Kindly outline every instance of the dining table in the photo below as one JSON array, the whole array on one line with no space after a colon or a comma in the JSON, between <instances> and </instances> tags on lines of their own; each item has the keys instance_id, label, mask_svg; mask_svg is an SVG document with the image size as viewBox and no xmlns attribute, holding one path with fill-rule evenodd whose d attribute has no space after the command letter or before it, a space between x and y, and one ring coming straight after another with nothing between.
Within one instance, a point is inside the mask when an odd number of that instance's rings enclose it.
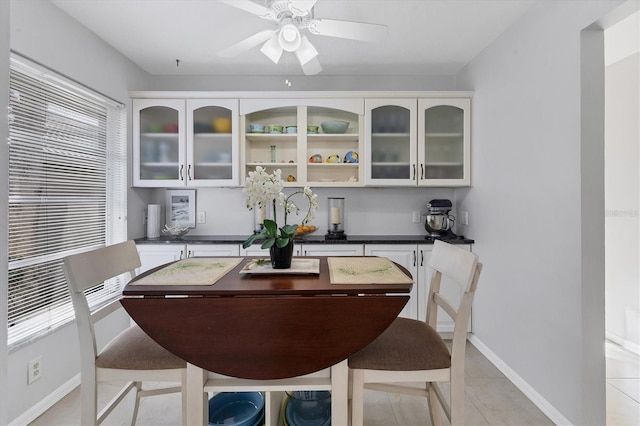
<instances>
[{"instance_id":1,"label":"dining table","mask_svg":"<svg viewBox=\"0 0 640 426\"><path fill-rule=\"evenodd\" d=\"M186 423L190 425L208 425L207 392L255 390L265 392L265 425L278 424L283 390L331 390L331 424L346 425L348 421L348 358L369 344L389 326L408 302L413 280L406 269L386 258L360 256L356 257L302 257L293 259L291 268L285 270L273 269L268 258L244 257L214 257L188 258L157 267L135 277L124 287L121 303L134 321L154 340L169 351L187 361Z\"/></svg>"}]
</instances>

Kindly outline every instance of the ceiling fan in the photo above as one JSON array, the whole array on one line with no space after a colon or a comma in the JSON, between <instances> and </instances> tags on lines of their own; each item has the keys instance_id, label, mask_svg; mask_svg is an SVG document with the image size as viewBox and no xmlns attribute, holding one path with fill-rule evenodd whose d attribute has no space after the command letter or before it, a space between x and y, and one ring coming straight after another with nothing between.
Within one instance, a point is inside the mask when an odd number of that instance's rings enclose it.
<instances>
[{"instance_id":1,"label":"ceiling fan","mask_svg":"<svg viewBox=\"0 0 640 426\"><path fill-rule=\"evenodd\" d=\"M302 31L306 30L315 35L329 36L371 42L382 41L388 34L388 29L386 25L328 19L318 19L314 18L313 8L317 0L265 0L265 7L249 0L218 0L221 2L256 15L275 24L275 28L261 31L241 41L222 50L218 54L224 57L230 57L238 55L262 43L260 51L275 63L280 61L283 51L294 52L305 74L312 75L319 73L322 68L317 58L318 52Z\"/></svg>"}]
</instances>

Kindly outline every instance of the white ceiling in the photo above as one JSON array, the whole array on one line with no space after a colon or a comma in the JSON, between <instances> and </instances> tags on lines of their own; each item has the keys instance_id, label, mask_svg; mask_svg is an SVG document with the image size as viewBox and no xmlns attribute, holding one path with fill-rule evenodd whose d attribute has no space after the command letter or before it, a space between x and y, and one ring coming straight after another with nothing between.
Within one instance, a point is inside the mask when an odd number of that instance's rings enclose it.
<instances>
[{"instance_id":1,"label":"white ceiling","mask_svg":"<svg viewBox=\"0 0 640 426\"><path fill-rule=\"evenodd\" d=\"M535 0L318 0L314 9L314 17L384 24L389 28L389 38L379 44L306 34L319 52L318 58L323 68L321 75L451 75L457 72L526 12ZM294 55L286 53L277 65L264 56L256 47L234 58L221 58L217 52L261 30L274 28L270 22L215 0L51 0L59 7L152 75L301 75L302 71Z\"/></svg>"}]
</instances>

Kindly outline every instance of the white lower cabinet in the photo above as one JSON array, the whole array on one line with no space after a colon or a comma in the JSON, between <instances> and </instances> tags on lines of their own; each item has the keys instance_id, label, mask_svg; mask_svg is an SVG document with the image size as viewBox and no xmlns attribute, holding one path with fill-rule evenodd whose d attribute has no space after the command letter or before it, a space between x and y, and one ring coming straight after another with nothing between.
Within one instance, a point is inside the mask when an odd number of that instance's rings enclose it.
<instances>
[{"instance_id":1,"label":"white lower cabinet","mask_svg":"<svg viewBox=\"0 0 640 426\"><path fill-rule=\"evenodd\" d=\"M419 300L421 300L423 291L420 287L421 282L418 278L418 273L417 244L365 244L365 256L373 256L386 257L407 269L411 274L414 281L409 300L399 315L399 316L414 319L418 319L418 308Z\"/></svg>"},{"instance_id":2,"label":"white lower cabinet","mask_svg":"<svg viewBox=\"0 0 640 426\"><path fill-rule=\"evenodd\" d=\"M184 244L139 244L137 247L142 266L135 271L139 274L156 267L173 261L179 260L185 257L186 247Z\"/></svg>"},{"instance_id":3,"label":"white lower cabinet","mask_svg":"<svg viewBox=\"0 0 640 426\"><path fill-rule=\"evenodd\" d=\"M409 301L400 314L403 317L425 320L426 316L426 302L431 277L428 263L433 248L433 244L325 244L299 243L294 246L294 256L375 256L386 257L406 268L413 276L414 282ZM244 250L241 244L139 244L137 248L143 265L135 272L138 274L163 264L189 257L216 256L246 256L269 257L269 250L261 249L259 243ZM453 303L458 303L462 296L463 289L453 285L447 285L444 281L441 288L444 295ZM438 315L437 331L442 332L453 332L453 321L442 310ZM471 251L471 245L461 245L459 246ZM470 320L469 332L472 324Z\"/></svg>"},{"instance_id":4,"label":"white lower cabinet","mask_svg":"<svg viewBox=\"0 0 640 426\"><path fill-rule=\"evenodd\" d=\"M138 274L166 263L190 257L203 257L207 256L211 257L220 256L239 256L239 249L237 244L138 244L137 249L141 260L142 266L135 271Z\"/></svg>"},{"instance_id":5,"label":"white lower cabinet","mask_svg":"<svg viewBox=\"0 0 640 426\"><path fill-rule=\"evenodd\" d=\"M303 243L296 243L294 246L294 251L293 255L297 257L302 256L362 256L364 252L363 244L325 244ZM269 249L261 249L259 244L255 244L250 247L245 249L240 244L240 256L269 256Z\"/></svg>"},{"instance_id":6,"label":"white lower cabinet","mask_svg":"<svg viewBox=\"0 0 640 426\"><path fill-rule=\"evenodd\" d=\"M236 244L187 244L187 257L196 257L239 256L239 246Z\"/></svg>"},{"instance_id":7,"label":"white lower cabinet","mask_svg":"<svg viewBox=\"0 0 640 426\"><path fill-rule=\"evenodd\" d=\"M428 264L433 248L433 244L365 244L365 255L386 257L403 266L413 275L414 283L411 294L411 298L399 316L416 319L425 320L427 300L431 276ZM443 295L453 304L459 303L463 290L455 285L448 285L444 280L441 287ZM444 311L440 311L438 315L437 332L453 332L453 322ZM458 246L471 251L471 245L460 245ZM468 329L471 331L471 321Z\"/></svg>"},{"instance_id":8,"label":"white lower cabinet","mask_svg":"<svg viewBox=\"0 0 640 426\"><path fill-rule=\"evenodd\" d=\"M253 256L266 257L270 256L269 249L262 249L260 244L255 244L247 248L243 248L241 243L239 246L239 252L240 256ZM300 256L296 252L296 248L294 245L294 256Z\"/></svg>"},{"instance_id":9,"label":"white lower cabinet","mask_svg":"<svg viewBox=\"0 0 640 426\"><path fill-rule=\"evenodd\" d=\"M302 256L362 256L364 253L364 249L362 244L315 244L311 243L307 244L301 244Z\"/></svg>"}]
</instances>

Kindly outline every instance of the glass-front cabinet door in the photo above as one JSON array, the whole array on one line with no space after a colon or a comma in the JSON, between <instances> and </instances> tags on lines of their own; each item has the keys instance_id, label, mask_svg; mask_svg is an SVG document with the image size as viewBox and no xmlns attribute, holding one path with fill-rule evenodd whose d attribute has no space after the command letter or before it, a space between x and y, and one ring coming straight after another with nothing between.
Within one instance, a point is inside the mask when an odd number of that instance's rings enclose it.
<instances>
[{"instance_id":1,"label":"glass-front cabinet door","mask_svg":"<svg viewBox=\"0 0 640 426\"><path fill-rule=\"evenodd\" d=\"M187 142L186 146L187 154L186 174L187 186L213 186L236 185L238 180L239 172L239 150L237 122L235 118L238 114L238 101L234 99L187 99Z\"/></svg>"},{"instance_id":2,"label":"glass-front cabinet door","mask_svg":"<svg viewBox=\"0 0 640 426\"><path fill-rule=\"evenodd\" d=\"M133 107L133 185L151 187L180 186L185 185L185 143L186 139L185 122L185 101L178 99L134 99L132 103Z\"/></svg>"},{"instance_id":3,"label":"glass-front cabinet door","mask_svg":"<svg viewBox=\"0 0 640 426\"><path fill-rule=\"evenodd\" d=\"M470 186L470 98L459 99L453 98L451 99L418 99L418 142L419 176L418 184L424 186Z\"/></svg>"},{"instance_id":4,"label":"glass-front cabinet door","mask_svg":"<svg viewBox=\"0 0 640 426\"><path fill-rule=\"evenodd\" d=\"M365 99L365 140L367 145L365 179L368 185L400 186L415 185L417 181L417 157L416 140L417 126L416 121L417 99Z\"/></svg>"}]
</instances>

